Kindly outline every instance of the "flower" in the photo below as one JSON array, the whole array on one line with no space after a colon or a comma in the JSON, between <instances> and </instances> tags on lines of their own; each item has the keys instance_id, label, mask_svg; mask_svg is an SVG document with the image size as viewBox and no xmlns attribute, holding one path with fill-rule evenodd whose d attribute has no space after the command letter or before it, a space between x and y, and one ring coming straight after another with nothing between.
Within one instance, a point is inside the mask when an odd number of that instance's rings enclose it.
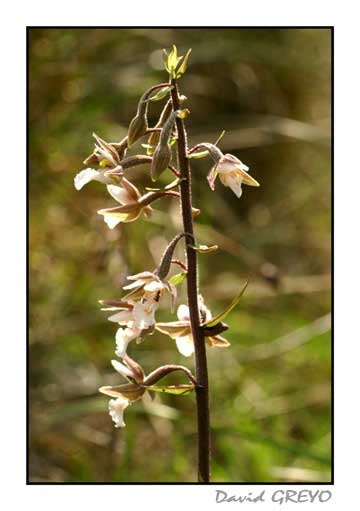
<instances>
[{"instance_id":1,"label":"flower","mask_svg":"<svg viewBox=\"0 0 360 511\"><path fill-rule=\"evenodd\" d=\"M123 418L124 410L129 406L130 402L127 398L119 397L116 399L111 399L108 406L110 415L114 423L116 428L125 427L126 425Z\"/></svg>"},{"instance_id":2,"label":"flower","mask_svg":"<svg viewBox=\"0 0 360 511\"><path fill-rule=\"evenodd\" d=\"M145 388L143 384L145 376L142 367L125 354L124 363L122 363L116 360L112 360L111 362L115 370L129 381L130 383L114 386L104 386L99 388L99 392L108 396L117 398L109 400L109 413L114 423L116 428L121 427L125 427L125 423L123 418L124 410L133 402L141 399L145 391Z\"/></svg>"},{"instance_id":3,"label":"flower","mask_svg":"<svg viewBox=\"0 0 360 511\"><path fill-rule=\"evenodd\" d=\"M122 177L121 182L121 186L107 185L107 189L109 193L116 201L120 203L120 206L112 208L102 209L97 213L104 216L104 221L106 222L110 229L112 229L121 222L128 223L136 220L140 215L143 209L146 215L149 216L152 210L150 206L146 205L140 203L141 195L137 187L130 182L126 178Z\"/></svg>"},{"instance_id":4,"label":"flower","mask_svg":"<svg viewBox=\"0 0 360 511\"><path fill-rule=\"evenodd\" d=\"M246 172L250 169L237 158L230 154L225 154L218 160L212 168L208 176L208 181L211 189L215 190L215 180L218 174L220 180L225 186L230 187L237 197L240 198L242 194L242 183L252 186L260 186L258 182Z\"/></svg>"},{"instance_id":5,"label":"flower","mask_svg":"<svg viewBox=\"0 0 360 511\"><path fill-rule=\"evenodd\" d=\"M157 301L150 297L137 302L131 301L101 301L101 303L113 304L113 306L103 308L102 310L109 311L117 311L109 317L108 320L117 323L122 326L126 326L126 328L119 327L115 335L116 344L115 354L121 358L125 357L128 344L133 340L140 339L146 334L151 332L155 325L155 313L159 305Z\"/></svg>"},{"instance_id":6,"label":"flower","mask_svg":"<svg viewBox=\"0 0 360 511\"><path fill-rule=\"evenodd\" d=\"M191 329L189 307L183 304L179 306L177 311L178 321L163 323L156 323L155 328L159 331L167 335L176 340L176 344L178 349L181 354L187 357L191 356L194 352L194 344ZM226 347L230 345L228 341L219 335L213 335L209 336L205 336L206 343L210 346ZM199 305L201 320L201 324L203 324L210 320L212 317L210 310L204 305L202 297L199 295Z\"/></svg>"}]
</instances>

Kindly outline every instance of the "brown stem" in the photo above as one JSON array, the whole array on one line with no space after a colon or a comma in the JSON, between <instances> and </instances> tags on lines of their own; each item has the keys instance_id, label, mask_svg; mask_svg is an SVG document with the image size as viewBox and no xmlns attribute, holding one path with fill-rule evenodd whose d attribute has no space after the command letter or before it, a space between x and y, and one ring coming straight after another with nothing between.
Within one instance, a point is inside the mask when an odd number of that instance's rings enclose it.
<instances>
[{"instance_id":1,"label":"brown stem","mask_svg":"<svg viewBox=\"0 0 360 511\"><path fill-rule=\"evenodd\" d=\"M198 435L198 482L210 482L210 435L209 412L208 377L205 341L204 335L200 326L200 319L198 301L197 253L189 246L196 243L194 238L191 242L188 236L186 240L187 271L187 290L192 336L194 341L195 353L196 378L197 382L196 391ZM191 171L189 161L187 157L187 136L183 120L176 117L176 125L178 133L178 167L183 179L180 184L181 196L181 205L184 231L194 236L191 191ZM174 87L171 91L172 102L174 111L181 109L176 79L171 81Z\"/></svg>"}]
</instances>

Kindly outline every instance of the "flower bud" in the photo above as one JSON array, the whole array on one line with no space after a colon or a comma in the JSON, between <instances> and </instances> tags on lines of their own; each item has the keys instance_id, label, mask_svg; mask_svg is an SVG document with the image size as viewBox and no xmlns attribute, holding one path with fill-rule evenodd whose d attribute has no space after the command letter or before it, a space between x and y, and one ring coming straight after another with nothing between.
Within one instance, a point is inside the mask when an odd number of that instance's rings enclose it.
<instances>
[{"instance_id":1,"label":"flower bud","mask_svg":"<svg viewBox=\"0 0 360 511\"><path fill-rule=\"evenodd\" d=\"M163 171L167 169L171 161L172 153L171 155L171 150L167 142L163 145L158 144L153 155L151 167L151 177L152 181L156 181Z\"/></svg>"},{"instance_id":2,"label":"flower bud","mask_svg":"<svg viewBox=\"0 0 360 511\"><path fill-rule=\"evenodd\" d=\"M147 115L147 103L145 103L140 100L138 107L137 113L130 123L128 131L128 147L134 144L139 138L145 134L148 128Z\"/></svg>"}]
</instances>

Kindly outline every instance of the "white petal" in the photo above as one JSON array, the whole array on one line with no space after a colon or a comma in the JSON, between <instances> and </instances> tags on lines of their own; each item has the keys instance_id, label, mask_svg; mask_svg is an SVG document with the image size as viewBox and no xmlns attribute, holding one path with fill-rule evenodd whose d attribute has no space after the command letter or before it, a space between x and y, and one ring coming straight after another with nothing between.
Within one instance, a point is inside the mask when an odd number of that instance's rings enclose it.
<instances>
[{"instance_id":1,"label":"white petal","mask_svg":"<svg viewBox=\"0 0 360 511\"><path fill-rule=\"evenodd\" d=\"M143 286L144 282L144 281L140 279L136 281L129 284L125 286L123 286L123 289L126 290L137 288Z\"/></svg>"},{"instance_id":2,"label":"white petal","mask_svg":"<svg viewBox=\"0 0 360 511\"><path fill-rule=\"evenodd\" d=\"M122 310L114 314L108 318L109 321L121 324L126 324L130 321L132 320L132 310Z\"/></svg>"},{"instance_id":3,"label":"white petal","mask_svg":"<svg viewBox=\"0 0 360 511\"><path fill-rule=\"evenodd\" d=\"M176 344L178 349L181 354L187 357L191 356L194 352L194 345L193 341L192 336L183 336L185 337L180 337L176 338Z\"/></svg>"},{"instance_id":4,"label":"white petal","mask_svg":"<svg viewBox=\"0 0 360 511\"><path fill-rule=\"evenodd\" d=\"M144 286L144 290L148 292L156 292L161 290L164 289L164 284L159 280L158 280L155 279L151 281Z\"/></svg>"},{"instance_id":5,"label":"white petal","mask_svg":"<svg viewBox=\"0 0 360 511\"><path fill-rule=\"evenodd\" d=\"M155 312L158 306L158 303L152 300L148 300L143 303L139 302L134 305L133 314L134 324L137 328L142 329L146 329L152 326L155 322Z\"/></svg>"},{"instance_id":6,"label":"white petal","mask_svg":"<svg viewBox=\"0 0 360 511\"><path fill-rule=\"evenodd\" d=\"M122 329L124 328L119 328L116 333L116 348L115 353L119 358L123 358L125 356L127 347L129 342L137 338L140 332L136 329L130 328Z\"/></svg>"},{"instance_id":7,"label":"white petal","mask_svg":"<svg viewBox=\"0 0 360 511\"><path fill-rule=\"evenodd\" d=\"M107 189L110 195L118 202L123 205L129 203L134 202L134 201L123 187L113 185L109 185L108 184Z\"/></svg>"},{"instance_id":8,"label":"white petal","mask_svg":"<svg viewBox=\"0 0 360 511\"><path fill-rule=\"evenodd\" d=\"M116 398L118 399L111 399L109 402L109 413L114 423L116 428L123 427L125 427L125 423L123 418L123 414L125 409L129 404L129 400L125 398L121 397Z\"/></svg>"},{"instance_id":9,"label":"white petal","mask_svg":"<svg viewBox=\"0 0 360 511\"><path fill-rule=\"evenodd\" d=\"M177 311L177 315L179 320L182 321L190 321L189 307L186 305L182 304L178 307Z\"/></svg>"},{"instance_id":10,"label":"white petal","mask_svg":"<svg viewBox=\"0 0 360 511\"><path fill-rule=\"evenodd\" d=\"M90 168L86 168L78 173L75 177L74 180L74 185L76 189L76 190L80 190L88 183L93 180L101 181L101 175L104 179L104 176L98 171L94 169Z\"/></svg>"},{"instance_id":11,"label":"white petal","mask_svg":"<svg viewBox=\"0 0 360 511\"><path fill-rule=\"evenodd\" d=\"M130 377L131 379L133 376L133 374L131 370L123 364L120 362L116 360L112 360L111 363L114 368L118 373L126 378Z\"/></svg>"},{"instance_id":12,"label":"white petal","mask_svg":"<svg viewBox=\"0 0 360 511\"><path fill-rule=\"evenodd\" d=\"M112 229L122 221L122 217L109 214L104 214L104 220L110 229Z\"/></svg>"},{"instance_id":13,"label":"white petal","mask_svg":"<svg viewBox=\"0 0 360 511\"><path fill-rule=\"evenodd\" d=\"M240 198L242 194L242 186L241 188L242 181L241 176L235 171L227 174L220 175L220 179L225 186L230 187L237 197Z\"/></svg>"}]
</instances>

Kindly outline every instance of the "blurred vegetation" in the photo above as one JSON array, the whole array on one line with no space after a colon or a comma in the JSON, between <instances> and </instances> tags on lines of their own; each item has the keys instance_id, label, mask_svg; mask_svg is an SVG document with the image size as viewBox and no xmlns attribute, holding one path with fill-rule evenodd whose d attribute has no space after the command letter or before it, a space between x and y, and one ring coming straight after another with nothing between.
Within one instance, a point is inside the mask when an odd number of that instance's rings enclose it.
<instances>
[{"instance_id":1,"label":"blurred vegetation","mask_svg":"<svg viewBox=\"0 0 360 511\"><path fill-rule=\"evenodd\" d=\"M111 142L123 137L144 89L167 78L161 64L161 48L176 44L181 54L192 46L190 66L180 85L192 114L187 122L191 145L201 141L214 142L223 129L228 130L219 147L236 155L250 167L251 175L261 183L260 189L246 187L240 200L218 182L216 192L211 192L204 177L211 166L209 159L194 161L194 205L202 210L195 229L200 243L219 243L220 251L200 257L201 291L214 314L227 305L248 277L252 281L239 306L227 318L231 328L225 335L233 345L227 349L208 349L211 389L213 480L218 482L329 481L331 461L331 344L330 340L331 204L331 31L323 29L68 29L29 29L30 82L29 86L30 184L30 480L46 482L184 482L196 480L196 446L194 398L165 395L152 402L138 402L126 411L127 428L115 431L107 411L107 398L96 391L102 385L121 382L109 363L114 356L114 336L116 329L99 310L97 299L119 297L127 275L154 268L167 241L181 229L176 200L170 197L156 203L154 217L109 230L95 210L115 204L99 183L91 183L81 192L75 192L72 179L93 147L92 132ZM179 355L172 340L158 333L138 345L132 344L128 351L149 372L162 363L186 363L192 368L194 362ZM147 166L132 170L134 181L140 188L151 185ZM150 123L155 123L161 106L155 103L150 109ZM158 316L163 321L172 317L165 307ZM171 175L164 175L163 183L173 180ZM184 284L178 304L184 299ZM183 381L180 375L168 381Z\"/></svg>"}]
</instances>

